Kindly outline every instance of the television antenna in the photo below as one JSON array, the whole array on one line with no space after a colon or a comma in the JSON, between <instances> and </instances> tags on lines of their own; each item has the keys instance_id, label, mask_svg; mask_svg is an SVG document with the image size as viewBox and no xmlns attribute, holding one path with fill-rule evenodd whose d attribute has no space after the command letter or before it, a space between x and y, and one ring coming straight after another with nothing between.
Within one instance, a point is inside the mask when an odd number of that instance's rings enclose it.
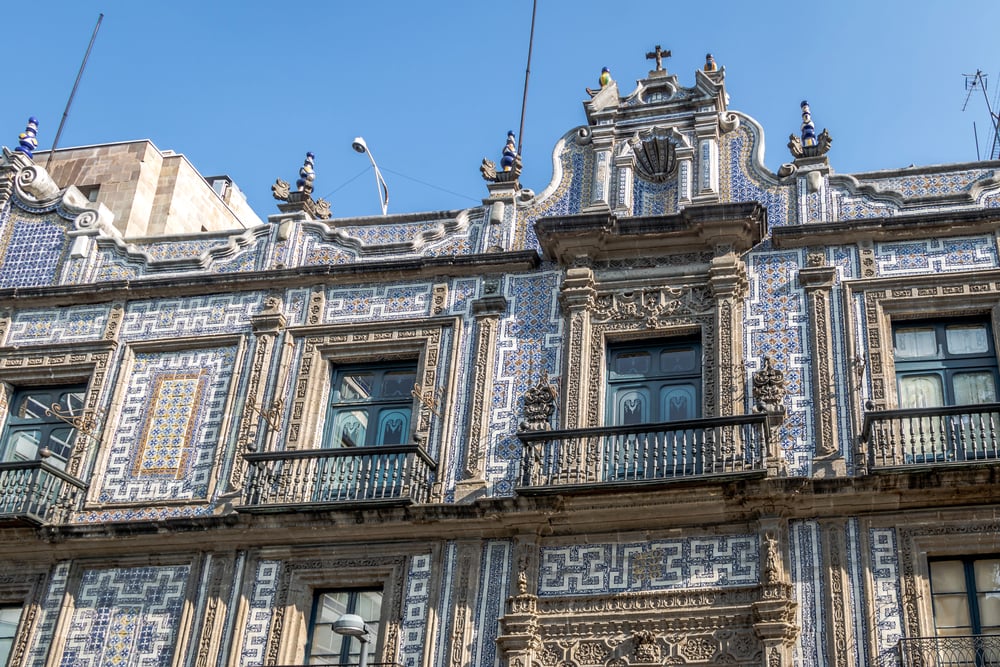
<instances>
[{"instance_id":1,"label":"television antenna","mask_svg":"<svg viewBox=\"0 0 1000 667\"><path fill-rule=\"evenodd\" d=\"M987 83L986 79L987 75L978 69L974 74L964 74L967 94L961 110L965 111L973 94L977 90L981 90L990 116L991 132L990 148L987 159L992 160L1000 159L1000 117L994 111L987 92ZM973 125L976 144L977 159L982 159L979 143L978 134L975 123Z\"/></svg>"}]
</instances>

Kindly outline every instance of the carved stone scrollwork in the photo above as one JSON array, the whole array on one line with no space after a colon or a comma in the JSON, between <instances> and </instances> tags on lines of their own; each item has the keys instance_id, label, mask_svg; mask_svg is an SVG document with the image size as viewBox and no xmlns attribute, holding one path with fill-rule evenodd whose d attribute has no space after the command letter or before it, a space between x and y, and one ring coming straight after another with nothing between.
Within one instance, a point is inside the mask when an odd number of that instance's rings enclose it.
<instances>
[{"instance_id":1,"label":"carved stone scrollwork","mask_svg":"<svg viewBox=\"0 0 1000 667\"><path fill-rule=\"evenodd\" d=\"M767 355L763 361L761 369L753 374L752 382L755 407L758 411L779 416L779 421L784 418L785 409L783 403L786 392L787 383L784 379L783 372L775 368L773 359Z\"/></svg>"},{"instance_id":2,"label":"carved stone scrollwork","mask_svg":"<svg viewBox=\"0 0 1000 667\"><path fill-rule=\"evenodd\" d=\"M592 309L594 321L599 323L620 320L644 320L648 328L659 328L665 325L665 319L685 315L702 314L712 307L713 303L707 287L691 287L678 288L665 287L660 289L640 290L601 295L595 298Z\"/></svg>"},{"instance_id":3,"label":"carved stone scrollwork","mask_svg":"<svg viewBox=\"0 0 1000 667\"><path fill-rule=\"evenodd\" d=\"M544 431L551 430L551 419L556 407L557 392L551 385L547 372L543 371L537 384L528 388L523 397L523 411L524 419L519 425L520 431Z\"/></svg>"}]
</instances>

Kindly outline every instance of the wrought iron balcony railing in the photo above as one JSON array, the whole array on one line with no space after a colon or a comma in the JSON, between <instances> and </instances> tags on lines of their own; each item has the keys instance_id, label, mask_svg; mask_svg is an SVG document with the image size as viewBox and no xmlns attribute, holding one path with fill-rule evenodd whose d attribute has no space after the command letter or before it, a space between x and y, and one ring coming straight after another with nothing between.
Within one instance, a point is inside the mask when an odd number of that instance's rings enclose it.
<instances>
[{"instance_id":1,"label":"wrought iron balcony railing","mask_svg":"<svg viewBox=\"0 0 1000 667\"><path fill-rule=\"evenodd\" d=\"M962 462L1000 458L1000 403L927 408L890 410L866 413L862 433L862 444L868 450L868 464L871 469L895 466L918 465L933 463Z\"/></svg>"},{"instance_id":2,"label":"wrought iron balcony railing","mask_svg":"<svg viewBox=\"0 0 1000 667\"><path fill-rule=\"evenodd\" d=\"M522 488L582 484L632 482L697 478L709 475L743 473L765 470L769 433L766 414L701 419L623 427L604 427L567 430L522 432L518 434L525 447L521 479Z\"/></svg>"},{"instance_id":3,"label":"wrought iron balcony railing","mask_svg":"<svg viewBox=\"0 0 1000 667\"><path fill-rule=\"evenodd\" d=\"M63 522L70 511L76 508L82 499L87 487L85 483L44 461L0 462L0 521L38 525Z\"/></svg>"},{"instance_id":4,"label":"wrought iron balcony railing","mask_svg":"<svg viewBox=\"0 0 1000 667\"><path fill-rule=\"evenodd\" d=\"M245 455L249 468L249 476L244 496L244 510L271 508L283 506L324 505L332 503L399 500L409 500L416 503L428 502L436 464L418 445L401 445L357 448L320 449L251 453Z\"/></svg>"},{"instance_id":5,"label":"wrought iron balcony railing","mask_svg":"<svg viewBox=\"0 0 1000 667\"><path fill-rule=\"evenodd\" d=\"M966 636L902 638L899 642L900 659L902 667L1000 667L1000 635L968 635Z\"/></svg>"}]
</instances>

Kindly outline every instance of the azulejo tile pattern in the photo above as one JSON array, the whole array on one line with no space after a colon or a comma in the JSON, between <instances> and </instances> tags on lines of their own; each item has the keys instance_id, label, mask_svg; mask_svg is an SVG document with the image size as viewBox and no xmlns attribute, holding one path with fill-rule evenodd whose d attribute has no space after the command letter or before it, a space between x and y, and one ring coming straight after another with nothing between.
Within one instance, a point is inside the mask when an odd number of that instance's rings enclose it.
<instances>
[{"instance_id":1,"label":"azulejo tile pattern","mask_svg":"<svg viewBox=\"0 0 1000 667\"><path fill-rule=\"evenodd\" d=\"M793 224L790 219L788 190L766 183L763 177L753 165L753 154L760 142L749 123L742 123L738 129L724 138L721 143L720 170L720 181L723 201L742 202L757 201L767 208L768 225L772 227Z\"/></svg>"},{"instance_id":2,"label":"azulejo tile pattern","mask_svg":"<svg viewBox=\"0 0 1000 667\"><path fill-rule=\"evenodd\" d=\"M507 541L490 541L484 544L480 566L480 588L476 604L476 616L483 630L477 634L475 647L472 653L472 665L493 666L498 664L496 652L496 639L499 627L499 620L503 613L510 579L511 559L511 543Z\"/></svg>"},{"instance_id":3,"label":"azulejo tile pattern","mask_svg":"<svg viewBox=\"0 0 1000 667\"><path fill-rule=\"evenodd\" d=\"M525 276L509 276L505 282L505 295L508 299L510 316L502 322L497 339L493 391L490 401L490 444L486 468L486 479L493 495L512 495L524 448L516 435L521 409L519 401L529 386L535 384L543 371L547 371L553 384L559 384L562 320L557 300L561 272L552 270ZM558 414L552 417L557 424Z\"/></svg>"},{"instance_id":4,"label":"azulejo tile pattern","mask_svg":"<svg viewBox=\"0 0 1000 667\"><path fill-rule=\"evenodd\" d=\"M934 239L909 242L877 243L875 247L875 256L879 275L884 276L951 272L978 269L994 268L998 266L997 248L995 240L989 235L973 237Z\"/></svg>"},{"instance_id":5,"label":"azulejo tile pattern","mask_svg":"<svg viewBox=\"0 0 1000 667\"><path fill-rule=\"evenodd\" d=\"M14 313L5 345L21 345L75 343L98 340L102 337L109 313L108 305L97 306L73 306L57 309L30 309L20 310Z\"/></svg>"},{"instance_id":6,"label":"azulejo tile pattern","mask_svg":"<svg viewBox=\"0 0 1000 667\"><path fill-rule=\"evenodd\" d=\"M65 223L55 213L38 219L27 219L15 215L9 216L0 232L0 288L36 286L53 284L69 243L66 233Z\"/></svg>"},{"instance_id":7,"label":"azulejo tile pattern","mask_svg":"<svg viewBox=\"0 0 1000 667\"><path fill-rule=\"evenodd\" d=\"M900 583L899 582L900 570L898 558L897 533L894 528L871 528L869 532L872 586L874 599L874 608L871 616L874 620L875 641L877 653L876 664L895 664L895 647L902 636L902 613Z\"/></svg>"},{"instance_id":8,"label":"azulejo tile pattern","mask_svg":"<svg viewBox=\"0 0 1000 667\"><path fill-rule=\"evenodd\" d=\"M394 284L357 288L343 288L333 287L328 291L323 321L333 322L382 320L390 316L394 318L405 317L426 317L430 311L432 285L427 283Z\"/></svg>"},{"instance_id":9,"label":"azulejo tile pattern","mask_svg":"<svg viewBox=\"0 0 1000 667\"><path fill-rule=\"evenodd\" d=\"M167 339L192 336L242 332L249 331L250 318L259 311L264 295L258 292L241 292L228 295L134 301L129 303L123 320L120 335L123 339L133 341L160 338Z\"/></svg>"},{"instance_id":10,"label":"azulejo tile pattern","mask_svg":"<svg viewBox=\"0 0 1000 667\"><path fill-rule=\"evenodd\" d=\"M62 607L62 601L65 596L71 567L70 562L59 562L52 568L47 588L39 615L37 630L33 633L31 643L25 663L30 667L45 667L49 651L55 640L55 629Z\"/></svg>"},{"instance_id":11,"label":"azulejo tile pattern","mask_svg":"<svg viewBox=\"0 0 1000 667\"><path fill-rule=\"evenodd\" d=\"M643 542L557 546L547 546L540 549L538 592L540 597L604 594L658 590L678 590L695 588L748 586L758 584L760 571L758 538L754 535L736 535L678 538Z\"/></svg>"},{"instance_id":12,"label":"azulejo tile pattern","mask_svg":"<svg viewBox=\"0 0 1000 667\"><path fill-rule=\"evenodd\" d=\"M263 665L265 660L272 616L282 569L282 562L277 560L262 560L258 563L252 579L252 586L248 599L248 609L245 629L242 634L242 644L239 650L239 665Z\"/></svg>"},{"instance_id":13,"label":"azulejo tile pattern","mask_svg":"<svg viewBox=\"0 0 1000 667\"><path fill-rule=\"evenodd\" d=\"M826 625L822 617L823 612L822 595L823 587L822 578L823 574L820 544L820 532L817 523L812 520L792 523L789 529L790 536L791 576L795 592L795 599L799 604L798 616L800 620L801 634L796 645L796 665L813 665L826 664L824 633Z\"/></svg>"},{"instance_id":14,"label":"azulejo tile pattern","mask_svg":"<svg viewBox=\"0 0 1000 667\"><path fill-rule=\"evenodd\" d=\"M177 643L179 623L185 600L185 591L190 570L189 565L104 569L91 569L83 572L59 663L60 667L101 667L105 665L120 665L124 667L165 667L173 663L173 653Z\"/></svg>"},{"instance_id":15,"label":"azulejo tile pattern","mask_svg":"<svg viewBox=\"0 0 1000 667\"><path fill-rule=\"evenodd\" d=\"M748 258L748 271L755 279L751 281L746 313L744 346L747 351L748 382L765 357L771 357L782 372L787 383L786 407L787 416L780 429L780 441L785 447L785 456L791 469L788 474L797 475L808 474L812 453L811 437L812 419L809 408L810 386L809 368L805 365L808 352L805 342L808 320L803 293L797 288L797 275L799 267L804 265L802 251L772 251L769 242L765 242L757 253ZM747 396L752 396L752 390L748 385Z\"/></svg>"},{"instance_id":16,"label":"azulejo tile pattern","mask_svg":"<svg viewBox=\"0 0 1000 667\"><path fill-rule=\"evenodd\" d=\"M970 169L932 173L916 173L899 176L880 178L873 174L871 178L865 178L862 182L881 193L897 193L908 198L917 198L953 195L969 191L976 182L996 176L995 169Z\"/></svg>"},{"instance_id":17,"label":"azulejo tile pattern","mask_svg":"<svg viewBox=\"0 0 1000 667\"><path fill-rule=\"evenodd\" d=\"M419 554L411 557L407 576L404 605L400 633L400 664L404 667L419 667L422 663L428 617L432 568L432 554Z\"/></svg>"},{"instance_id":18,"label":"azulejo tile pattern","mask_svg":"<svg viewBox=\"0 0 1000 667\"><path fill-rule=\"evenodd\" d=\"M206 499L218 451L226 401L235 359L235 347L220 347L194 350L137 353L126 381L127 390L121 397L122 407L114 428L100 493L100 502L121 503L142 501Z\"/></svg>"}]
</instances>

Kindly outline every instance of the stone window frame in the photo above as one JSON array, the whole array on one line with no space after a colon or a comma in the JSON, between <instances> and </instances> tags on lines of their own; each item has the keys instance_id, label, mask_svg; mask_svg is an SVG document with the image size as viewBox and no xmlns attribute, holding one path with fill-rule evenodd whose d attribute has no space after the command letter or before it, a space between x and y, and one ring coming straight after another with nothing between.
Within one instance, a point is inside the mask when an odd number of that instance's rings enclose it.
<instances>
[{"instance_id":1,"label":"stone window frame","mask_svg":"<svg viewBox=\"0 0 1000 667\"><path fill-rule=\"evenodd\" d=\"M862 346L849 335L848 360L858 373L867 374L867 397L860 392L852 401L856 432L860 431L865 412L890 410L898 406L892 335L893 324L901 321L923 319L941 319L952 317L986 316L990 321L995 344L1000 342L1000 269L973 273L965 272L845 281L845 310L850 313L850 331L859 331L855 301L860 296L862 322L866 338ZM863 387L859 381L857 389Z\"/></svg>"},{"instance_id":2,"label":"stone window frame","mask_svg":"<svg viewBox=\"0 0 1000 667\"><path fill-rule=\"evenodd\" d=\"M734 333L734 316L727 299L713 295L707 279L702 281L660 279L655 285L625 287L612 281L598 285L584 309L569 314L566 361L566 368L580 368L582 373L566 373L565 399L563 406L565 428L601 427L605 422L607 348L612 344L697 336L702 345L702 417L708 418L741 414L745 411L744 403L742 338Z\"/></svg>"},{"instance_id":3,"label":"stone window frame","mask_svg":"<svg viewBox=\"0 0 1000 667\"><path fill-rule=\"evenodd\" d=\"M248 337L238 334L215 334L178 338L134 341L126 344L115 372L115 385L109 402L112 407L104 418L103 426L108 427L100 435L100 445L94 463L94 470L105 471L111 452L111 447L120 416L118 411L129 388L124 381L131 375L137 353L151 353L196 350L214 347L234 347L235 357L220 424L213 466L204 497L187 499L174 499L162 498L155 501L155 506L172 506L203 505L210 502L221 488L225 488L227 482L219 472L227 465L239 465L240 461L230 462L233 457L228 445L240 423L235 407L240 396L243 371L249 348ZM111 507L131 507L137 505L151 506L150 499L140 500L102 502L98 500L100 487L90 486L83 510L102 510Z\"/></svg>"},{"instance_id":4,"label":"stone window frame","mask_svg":"<svg viewBox=\"0 0 1000 667\"><path fill-rule=\"evenodd\" d=\"M89 435L79 432L71 455L67 461L65 472L79 479L89 478L95 454L101 450L109 414L103 414L100 401L117 346L114 342L98 341L89 343L81 343L0 348L0 433L6 426L10 400L17 388L55 386L70 384L86 384L83 417L94 417L94 431Z\"/></svg>"},{"instance_id":5,"label":"stone window frame","mask_svg":"<svg viewBox=\"0 0 1000 667\"><path fill-rule=\"evenodd\" d=\"M375 652L375 662L394 662L399 650L408 562L413 554L375 555L340 553L334 558L329 557L329 549L298 549L296 559L283 561L271 622L271 631L267 649L267 664L304 664L304 649L309 633L309 615L316 590L327 590L369 588L382 590L381 628ZM259 560L269 560L268 551L258 553Z\"/></svg>"},{"instance_id":6,"label":"stone window frame","mask_svg":"<svg viewBox=\"0 0 1000 667\"><path fill-rule=\"evenodd\" d=\"M461 334L459 319L450 317L413 321L391 322L364 322L336 325L314 325L287 328L293 346L300 342L303 347L297 369L292 377L279 380L278 386L291 386L291 406L285 442L287 450L322 449L332 377L331 364L359 364L396 360L416 360L417 389L424 400L414 397L410 439L428 450L428 455L436 450L439 468L443 463L444 447L436 447L430 441L433 418L440 421L440 442L448 442L449 421L455 386L454 363L457 358L455 347ZM446 346L446 328L451 330L451 344Z\"/></svg>"},{"instance_id":7,"label":"stone window frame","mask_svg":"<svg viewBox=\"0 0 1000 667\"><path fill-rule=\"evenodd\" d=\"M49 580L48 573L40 570L28 571L21 570L0 575L0 605L5 606L21 605L21 612L14 640L9 657L9 665L22 664L29 651L31 639L34 635L43 610L44 596Z\"/></svg>"}]
</instances>

